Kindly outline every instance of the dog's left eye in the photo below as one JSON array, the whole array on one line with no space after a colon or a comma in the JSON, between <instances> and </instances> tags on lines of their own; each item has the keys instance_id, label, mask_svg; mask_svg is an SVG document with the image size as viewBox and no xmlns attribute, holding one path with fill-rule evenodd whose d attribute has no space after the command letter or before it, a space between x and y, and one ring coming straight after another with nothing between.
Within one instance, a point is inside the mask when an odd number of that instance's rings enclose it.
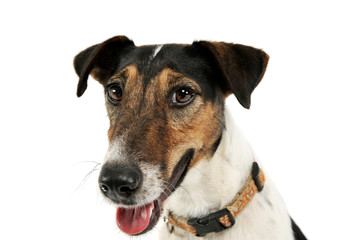
<instances>
[{"instance_id":1,"label":"dog's left eye","mask_svg":"<svg viewBox=\"0 0 361 240\"><path fill-rule=\"evenodd\" d=\"M187 104L190 103L194 96L194 92L188 89L184 88L182 88L173 93L172 97L172 101L174 104L182 106Z\"/></svg>"},{"instance_id":2,"label":"dog's left eye","mask_svg":"<svg viewBox=\"0 0 361 240\"><path fill-rule=\"evenodd\" d=\"M123 92L121 87L119 85L115 84L108 86L108 99L109 99L111 103L115 104L119 104L122 99Z\"/></svg>"}]
</instances>

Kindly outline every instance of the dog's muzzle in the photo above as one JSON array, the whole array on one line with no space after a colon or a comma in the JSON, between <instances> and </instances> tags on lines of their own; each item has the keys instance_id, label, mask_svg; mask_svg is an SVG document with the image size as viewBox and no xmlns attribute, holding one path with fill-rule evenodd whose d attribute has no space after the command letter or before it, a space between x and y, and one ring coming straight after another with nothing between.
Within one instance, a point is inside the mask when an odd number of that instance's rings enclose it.
<instances>
[{"instance_id":1,"label":"dog's muzzle","mask_svg":"<svg viewBox=\"0 0 361 240\"><path fill-rule=\"evenodd\" d=\"M118 227L125 233L133 235L143 231L148 227L154 206L153 202L144 206L132 207L126 205L135 205L134 195L137 193L142 183L143 179L142 173L138 167L121 167L107 162L102 169L98 180L100 189L104 195L115 203L125 206L117 208L116 218Z\"/></svg>"},{"instance_id":2,"label":"dog's muzzle","mask_svg":"<svg viewBox=\"0 0 361 240\"><path fill-rule=\"evenodd\" d=\"M170 178L166 180L162 180L163 186L160 187L160 191L153 199L143 200L145 185L149 185L149 181L152 181L146 173L142 172L142 169L136 166L122 165L111 161L104 164L100 173L98 182L101 192L114 203L117 204L116 221L118 227L125 233L132 235L137 235L145 233L154 227L159 220L163 207L163 203L169 196L181 183L187 171L194 154L194 149L189 149L184 154L174 168Z\"/></svg>"}]
</instances>

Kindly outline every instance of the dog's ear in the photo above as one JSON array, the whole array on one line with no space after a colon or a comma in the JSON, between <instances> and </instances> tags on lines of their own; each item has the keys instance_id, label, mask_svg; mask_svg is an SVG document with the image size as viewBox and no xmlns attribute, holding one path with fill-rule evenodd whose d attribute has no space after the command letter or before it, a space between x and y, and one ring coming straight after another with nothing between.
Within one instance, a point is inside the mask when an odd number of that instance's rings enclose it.
<instances>
[{"instance_id":1,"label":"dog's ear","mask_svg":"<svg viewBox=\"0 0 361 240\"><path fill-rule=\"evenodd\" d=\"M116 69L118 63L119 63L122 52L134 47L134 43L125 36L117 36L103 42L103 43L92 46L79 53L74 59L74 67L76 72L79 77L77 92L78 97L82 96L85 91L87 87L87 82L88 76L90 73L92 77L102 83L106 80L113 74Z\"/></svg>"},{"instance_id":2,"label":"dog's ear","mask_svg":"<svg viewBox=\"0 0 361 240\"><path fill-rule=\"evenodd\" d=\"M220 85L225 94L229 94L234 93L240 104L244 107L248 109L250 108L251 98L250 100L251 94L262 78L266 69L269 57L266 53L258 49L244 45L220 42L199 41L192 44L199 47L207 48L208 53L208 57L212 58L216 68L218 68L220 79Z\"/></svg>"}]
</instances>

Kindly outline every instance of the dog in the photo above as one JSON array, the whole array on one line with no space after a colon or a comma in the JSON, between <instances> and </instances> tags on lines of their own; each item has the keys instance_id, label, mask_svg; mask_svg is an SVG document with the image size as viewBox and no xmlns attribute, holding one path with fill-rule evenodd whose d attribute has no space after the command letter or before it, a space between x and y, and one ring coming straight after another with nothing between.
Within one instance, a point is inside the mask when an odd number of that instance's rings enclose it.
<instances>
[{"instance_id":1,"label":"dog","mask_svg":"<svg viewBox=\"0 0 361 240\"><path fill-rule=\"evenodd\" d=\"M134 42L125 36L117 36L85 49L74 58L74 68L79 77L77 96L82 96L87 87L87 81L89 74L104 86L106 107L110 122L108 133L109 145L99 177L99 188L104 197L116 207L116 224L123 232L132 236L144 234L154 228L163 215L164 223L159 228L160 239L221 239L266 240L307 239L289 215L281 197L272 182L259 166L251 147L239 131L228 109L225 105L225 99L233 93L240 104L246 109L250 108L251 94L264 76L269 57L264 51L249 46L222 42L196 41L191 44L174 44L135 46Z\"/></svg>"}]
</instances>

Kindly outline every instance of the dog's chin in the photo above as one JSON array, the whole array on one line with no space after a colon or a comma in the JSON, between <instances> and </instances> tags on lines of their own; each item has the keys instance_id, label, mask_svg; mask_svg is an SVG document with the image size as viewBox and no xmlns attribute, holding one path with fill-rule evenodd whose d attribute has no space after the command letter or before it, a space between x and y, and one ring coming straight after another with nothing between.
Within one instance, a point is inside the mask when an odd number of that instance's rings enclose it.
<instances>
[{"instance_id":1,"label":"dog's chin","mask_svg":"<svg viewBox=\"0 0 361 240\"><path fill-rule=\"evenodd\" d=\"M134 206L134 205L129 206L128 202L121 206L118 205L116 216L116 222L120 230L127 234L132 235L140 235L145 233L151 230L158 222L163 210L163 206L164 202L170 195L181 183L187 171L194 154L194 150L190 148L183 156L174 169L171 177L164 188L163 192L155 199L147 204L139 205Z\"/></svg>"}]
</instances>

